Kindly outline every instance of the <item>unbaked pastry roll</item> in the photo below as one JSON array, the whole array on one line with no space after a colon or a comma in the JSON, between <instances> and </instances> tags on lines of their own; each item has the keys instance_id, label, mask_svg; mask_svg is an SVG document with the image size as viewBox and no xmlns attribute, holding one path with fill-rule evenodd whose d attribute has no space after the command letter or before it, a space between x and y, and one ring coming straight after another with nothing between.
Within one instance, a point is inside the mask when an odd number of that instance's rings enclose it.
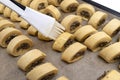
<instances>
[{"instance_id":1,"label":"unbaked pastry roll","mask_svg":"<svg viewBox=\"0 0 120 80\"><path fill-rule=\"evenodd\" d=\"M48 4L47 0L33 0L30 5L30 9L31 8L35 10L40 11L44 9L48 6Z\"/></svg>"},{"instance_id":2,"label":"unbaked pastry roll","mask_svg":"<svg viewBox=\"0 0 120 80\"><path fill-rule=\"evenodd\" d=\"M26 36L24 35L20 35L11 40L7 47L7 51L10 55L15 56L19 56L23 54L32 48L33 44L32 40Z\"/></svg>"},{"instance_id":3,"label":"unbaked pastry roll","mask_svg":"<svg viewBox=\"0 0 120 80\"><path fill-rule=\"evenodd\" d=\"M55 80L69 80L67 77L63 76L57 79Z\"/></svg>"},{"instance_id":4,"label":"unbaked pastry roll","mask_svg":"<svg viewBox=\"0 0 120 80\"><path fill-rule=\"evenodd\" d=\"M91 16L95 13L95 9L92 5L85 3L81 4L80 4L77 9L77 12L76 10L77 15L79 15L85 20L89 20Z\"/></svg>"},{"instance_id":5,"label":"unbaked pastry roll","mask_svg":"<svg viewBox=\"0 0 120 80\"><path fill-rule=\"evenodd\" d=\"M4 18L0 16L0 21L3 20L4 20Z\"/></svg>"},{"instance_id":6,"label":"unbaked pastry roll","mask_svg":"<svg viewBox=\"0 0 120 80\"><path fill-rule=\"evenodd\" d=\"M111 63L117 61L119 58L120 60L120 42L115 42L117 43L112 44L100 51L99 56L109 63Z\"/></svg>"},{"instance_id":7,"label":"unbaked pastry roll","mask_svg":"<svg viewBox=\"0 0 120 80\"><path fill-rule=\"evenodd\" d=\"M46 37L39 32L38 33L38 39L45 41L50 41L53 40L48 37Z\"/></svg>"},{"instance_id":8,"label":"unbaked pastry roll","mask_svg":"<svg viewBox=\"0 0 120 80\"><path fill-rule=\"evenodd\" d=\"M74 15L69 15L67 16L63 19L61 23L65 28L67 32L74 33L77 29L81 27L82 22L82 18L80 16Z\"/></svg>"},{"instance_id":9,"label":"unbaked pastry roll","mask_svg":"<svg viewBox=\"0 0 120 80\"><path fill-rule=\"evenodd\" d=\"M120 80L120 72L119 72L115 70L111 70L106 72L105 72L101 77L96 80Z\"/></svg>"},{"instance_id":10,"label":"unbaked pastry roll","mask_svg":"<svg viewBox=\"0 0 120 80\"><path fill-rule=\"evenodd\" d=\"M76 40L82 42L84 42L88 37L97 32L96 28L95 30L91 25L87 25L83 26L77 30L74 34Z\"/></svg>"},{"instance_id":11,"label":"unbaked pastry roll","mask_svg":"<svg viewBox=\"0 0 120 80\"><path fill-rule=\"evenodd\" d=\"M38 30L32 26L30 26L27 30L27 32L28 34L33 36L37 36L38 32Z\"/></svg>"},{"instance_id":12,"label":"unbaked pastry roll","mask_svg":"<svg viewBox=\"0 0 120 80\"><path fill-rule=\"evenodd\" d=\"M11 20L14 21L21 21L22 18L16 13L17 12L12 11L10 17Z\"/></svg>"},{"instance_id":13,"label":"unbaked pastry roll","mask_svg":"<svg viewBox=\"0 0 120 80\"><path fill-rule=\"evenodd\" d=\"M33 0L21 0L21 4L25 6L28 6L28 8Z\"/></svg>"},{"instance_id":14,"label":"unbaked pastry roll","mask_svg":"<svg viewBox=\"0 0 120 80\"><path fill-rule=\"evenodd\" d=\"M61 34L55 41L53 45L53 49L58 51L62 51L66 49L65 48L72 44L74 40L74 39L73 35L67 32L65 32Z\"/></svg>"},{"instance_id":15,"label":"unbaked pastry roll","mask_svg":"<svg viewBox=\"0 0 120 80\"><path fill-rule=\"evenodd\" d=\"M68 63L72 63L76 61L77 61L83 57L85 52L87 48L86 46L80 43L76 42L77 43L74 43L71 45L62 53L62 57L61 57L63 61L67 62Z\"/></svg>"},{"instance_id":16,"label":"unbaked pastry roll","mask_svg":"<svg viewBox=\"0 0 120 80\"><path fill-rule=\"evenodd\" d=\"M27 52L21 57L20 58L17 62L18 67L24 71L26 71L26 72L30 70L37 65L43 61L46 56L46 54L37 49L32 49L34 50L31 50Z\"/></svg>"},{"instance_id":17,"label":"unbaked pastry roll","mask_svg":"<svg viewBox=\"0 0 120 80\"><path fill-rule=\"evenodd\" d=\"M66 0L63 0L60 5L60 8L65 12L72 12L76 11L78 6L79 6L79 2L76 0L68 0L70 1Z\"/></svg>"},{"instance_id":18,"label":"unbaked pastry roll","mask_svg":"<svg viewBox=\"0 0 120 80\"><path fill-rule=\"evenodd\" d=\"M52 78L52 77L58 73L58 69L53 65L50 63L45 63L36 67L28 73L27 74L26 76L28 80L48 80Z\"/></svg>"},{"instance_id":19,"label":"unbaked pastry roll","mask_svg":"<svg viewBox=\"0 0 120 80\"><path fill-rule=\"evenodd\" d=\"M111 37L104 32L100 31L102 32L98 32L92 35L86 39L84 43L88 48L94 52L98 51L99 50L103 47L105 46L112 40Z\"/></svg>"},{"instance_id":20,"label":"unbaked pastry roll","mask_svg":"<svg viewBox=\"0 0 120 80\"><path fill-rule=\"evenodd\" d=\"M63 0L48 0L48 2L50 5L59 6Z\"/></svg>"},{"instance_id":21,"label":"unbaked pastry roll","mask_svg":"<svg viewBox=\"0 0 120 80\"><path fill-rule=\"evenodd\" d=\"M7 20L3 20L5 19L1 20L0 21L0 31L1 31L6 28L9 27L15 27L15 25L11 22Z\"/></svg>"},{"instance_id":22,"label":"unbaked pastry roll","mask_svg":"<svg viewBox=\"0 0 120 80\"><path fill-rule=\"evenodd\" d=\"M3 30L0 32L0 46L4 47L8 47L7 46L11 40L17 36L22 34L23 33L19 30L14 28L7 28Z\"/></svg>"},{"instance_id":23,"label":"unbaked pastry roll","mask_svg":"<svg viewBox=\"0 0 120 80\"><path fill-rule=\"evenodd\" d=\"M8 17L9 18L11 14L12 10L10 8L6 7L4 10L3 15L4 17Z\"/></svg>"},{"instance_id":24,"label":"unbaked pastry roll","mask_svg":"<svg viewBox=\"0 0 120 80\"><path fill-rule=\"evenodd\" d=\"M21 19L20 26L22 29L28 29L30 26L30 24L26 21L23 19L22 21Z\"/></svg>"},{"instance_id":25,"label":"unbaked pastry roll","mask_svg":"<svg viewBox=\"0 0 120 80\"><path fill-rule=\"evenodd\" d=\"M105 21L108 15L105 13L101 11L98 11L94 13L89 20L88 24L92 25L95 29L99 29L97 28L102 25Z\"/></svg>"},{"instance_id":26,"label":"unbaked pastry roll","mask_svg":"<svg viewBox=\"0 0 120 80\"><path fill-rule=\"evenodd\" d=\"M0 13L1 15L4 11L5 7L6 6L0 3Z\"/></svg>"},{"instance_id":27,"label":"unbaked pastry roll","mask_svg":"<svg viewBox=\"0 0 120 80\"><path fill-rule=\"evenodd\" d=\"M45 14L55 18L58 22L61 16L61 13L57 8L52 5L50 5L46 7L44 11Z\"/></svg>"},{"instance_id":28,"label":"unbaked pastry roll","mask_svg":"<svg viewBox=\"0 0 120 80\"><path fill-rule=\"evenodd\" d=\"M113 19L108 23L107 23L103 29L103 31L107 33L109 36L113 36L119 32L120 30L120 20L119 20L115 18Z\"/></svg>"}]
</instances>

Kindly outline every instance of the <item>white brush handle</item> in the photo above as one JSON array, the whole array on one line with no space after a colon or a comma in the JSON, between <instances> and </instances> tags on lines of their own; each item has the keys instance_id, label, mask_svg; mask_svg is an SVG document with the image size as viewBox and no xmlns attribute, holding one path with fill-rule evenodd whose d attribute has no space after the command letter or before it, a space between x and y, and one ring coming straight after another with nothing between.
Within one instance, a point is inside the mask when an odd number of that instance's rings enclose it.
<instances>
[{"instance_id":1,"label":"white brush handle","mask_svg":"<svg viewBox=\"0 0 120 80\"><path fill-rule=\"evenodd\" d=\"M24 12L24 10L23 10L18 6L9 0L0 0L0 4L1 3L5 5L10 8L16 12L20 15L22 15Z\"/></svg>"},{"instance_id":2,"label":"white brush handle","mask_svg":"<svg viewBox=\"0 0 120 80\"><path fill-rule=\"evenodd\" d=\"M0 2L7 6L16 12L23 18L27 21L40 32L44 35L47 36L49 35L49 31L50 32L52 28L55 23L55 19L51 17L41 13L30 8L26 7L23 9L14 3L10 0L0 0Z\"/></svg>"}]
</instances>

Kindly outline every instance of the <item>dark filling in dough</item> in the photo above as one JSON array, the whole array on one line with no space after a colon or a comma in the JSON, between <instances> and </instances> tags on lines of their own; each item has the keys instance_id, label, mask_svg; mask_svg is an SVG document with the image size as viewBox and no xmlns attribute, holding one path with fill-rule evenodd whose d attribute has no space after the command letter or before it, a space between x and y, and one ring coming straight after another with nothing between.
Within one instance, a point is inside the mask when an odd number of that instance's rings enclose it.
<instances>
[{"instance_id":1,"label":"dark filling in dough","mask_svg":"<svg viewBox=\"0 0 120 80\"><path fill-rule=\"evenodd\" d=\"M58 0L59 5L63 0Z\"/></svg>"},{"instance_id":2,"label":"dark filling in dough","mask_svg":"<svg viewBox=\"0 0 120 80\"><path fill-rule=\"evenodd\" d=\"M120 34L117 40L119 43L120 39Z\"/></svg>"},{"instance_id":3,"label":"dark filling in dough","mask_svg":"<svg viewBox=\"0 0 120 80\"><path fill-rule=\"evenodd\" d=\"M71 59L73 60L80 57L81 56L83 56L85 52L83 51L79 51L81 52L76 53L76 55L73 55L75 56Z\"/></svg>"},{"instance_id":4,"label":"dark filling in dough","mask_svg":"<svg viewBox=\"0 0 120 80\"><path fill-rule=\"evenodd\" d=\"M80 12L80 15L88 19L90 18L90 16L89 12L83 10L83 11Z\"/></svg>"},{"instance_id":5,"label":"dark filling in dough","mask_svg":"<svg viewBox=\"0 0 120 80\"><path fill-rule=\"evenodd\" d=\"M69 39L64 45L65 48L72 44L74 41L73 39Z\"/></svg>"},{"instance_id":6,"label":"dark filling in dough","mask_svg":"<svg viewBox=\"0 0 120 80\"><path fill-rule=\"evenodd\" d=\"M109 43L107 42L101 42L103 43L99 43L98 46L99 47L103 47Z\"/></svg>"},{"instance_id":7,"label":"dark filling in dough","mask_svg":"<svg viewBox=\"0 0 120 80\"><path fill-rule=\"evenodd\" d=\"M81 42L84 42L87 38L91 36L93 34L90 34L86 36Z\"/></svg>"},{"instance_id":8,"label":"dark filling in dough","mask_svg":"<svg viewBox=\"0 0 120 80\"><path fill-rule=\"evenodd\" d=\"M46 13L46 15L53 17L54 16L50 13Z\"/></svg>"},{"instance_id":9,"label":"dark filling in dough","mask_svg":"<svg viewBox=\"0 0 120 80\"><path fill-rule=\"evenodd\" d=\"M105 19L102 19L102 21L101 19L97 25L98 26L102 25L105 21Z\"/></svg>"},{"instance_id":10,"label":"dark filling in dough","mask_svg":"<svg viewBox=\"0 0 120 80\"><path fill-rule=\"evenodd\" d=\"M78 6L75 4L71 4L73 5L68 6L67 10L70 12L72 12L76 11L76 10Z\"/></svg>"},{"instance_id":11,"label":"dark filling in dough","mask_svg":"<svg viewBox=\"0 0 120 80\"><path fill-rule=\"evenodd\" d=\"M75 29L80 26L80 22L76 21L77 22L73 22L70 27L70 29L71 31Z\"/></svg>"},{"instance_id":12,"label":"dark filling in dough","mask_svg":"<svg viewBox=\"0 0 120 80\"><path fill-rule=\"evenodd\" d=\"M30 45L28 43L24 43L20 45L17 49L17 51L21 50L22 49L26 49L30 48Z\"/></svg>"},{"instance_id":13,"label":"dark filling in dough","mask_svg":"<svg viewBox=\"0 0 120 80\"><path fill-rule=\"evenodd\" d=\"M8 44L9 44L10 41L17 36L15 33L14 35L10 35L6 40L5 43Z\"/></svg>"},{"instance_id":14,"label":"dark filling in dough","mask_svg":"<svg viewBox=\"0 0 120 80\"><path fill-rule=\"evenodd\" d=\"M40 10L45 8L45 4L44 3L40 3L38 9L39 10Z\"/></svg>"},{"instance_id":15,"label":"dark filling in dough","mask_svg":"<svg viewBox=\"0 0 120 80\"><path fill-rule=\"evenodd\" d=\"M120 30L120 26L115 32L113 32L112 36L113 34L113 36L117 34Z\"/></svg>"},{"instance_id":16,"label":"dark filling in dough","mask_svg":"<svg viewBox=\"0 0 120 80\"><path fill-rule=\"evenodd\" d=\"M27 72L28 72L33 69L33 68L41 63L43 63L41 62L45 59L43 58L41 59L37 59L39 60L34 61L34 63L33 63L28 67Z\"/></svg>"},{"instance_id":17,"label":"dark filling in dough","mask_svg":"<svg viewBox=\"0 0 120 80\"><path fill-rule=\"evenodd\" d=\"M106 76L108 72L104 72L104 74L100 76L97 80L101 80L102 79Z\"/></svg>"},{"instance_id":18,"label":"dark filling in dough","mask_svg":"<svg viewBox=\"0 0 120 80\"><path fill-rule=\"evenodd\" d=\"M120 58L120 56L117 56L113 59L115 60L119 60Z\"/></svg>"},{"instance_id":19,"label":"dark filling in dough","mask_svg":"<svg viewBox=\"0 0 120 80\"><path fill-rule=\"evenodd\" d=\"M55 73L52 73L47 75L41 79L39 80L51 80L55 75Z\"/></svg>"}]
</instances>

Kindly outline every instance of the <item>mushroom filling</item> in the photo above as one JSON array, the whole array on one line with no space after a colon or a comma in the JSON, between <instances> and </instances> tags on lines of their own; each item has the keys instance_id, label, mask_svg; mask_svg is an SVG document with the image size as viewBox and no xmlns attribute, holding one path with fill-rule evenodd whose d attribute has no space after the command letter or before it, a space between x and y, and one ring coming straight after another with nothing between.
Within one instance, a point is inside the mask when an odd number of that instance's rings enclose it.
<instances>
[{"instance_id":1,"label":"mushroom filling","mask_svg":"<svg viewBox=\"0 0 120 80\"><path fill-rule=\"evenodd\" d=\"M58 0L59 5L63 0Z\"/></svg>"},{"instance_id":2,"label":"mushroom filling","mask_svg":"<svg viewBox=\"0 0 120 80\"><path fill-rule=\"evenodd\" d=\"M83 11L80 12L80 15L88 19L90 18L90 16L89 12L83 10Z\"/></svg>"},{"instance_id":3,"label":"mushroom filling","mask_svg":"<svg viewBox=\"0 0 120 80\"><path fill-rule=\"evenodd\" d=\"M27 70L28 72L36 66L40 64L40 62L41 64L44 58L41 59L37 59L39 60L34 61L34 63L30 64L30 65Z\"/></svg>"},{"instance_id":4,"label":"mushroom filling","mask_svg":"<svg viewBox=\"0 0 120 80\"><path fill-rule=\"evenodd\" d=\"M98 47L103 47L109 43L107 42L102 42L98 44Z\"/></svg>"},{"instance_id":5,"label":"mushroom filling","mask_svg":"<svg viewBox=\"0 0 120 80\"><path fill-rule=\"evenodd\" d=\"M18 51L22 49L27 49L31 46L27 43L23 43L17 48L17 52Z\"/></svg>"},{"instance_id":6,"label":"mushroom filling","mask_svg":"<svg viewBox=\"0 0 120 80\"><path fill-rule=\"evenodd\" d=\"M115 60L119 60L120 59L120 55L118 56L117 56L113 59Z\"/></svg>"},{"instance_id":7,"label":"mushroom filling","mask_svg":"<svg viewBox=\"0 0 120 80\"><path fill-rule=\"evenodd\" d=\"M70 27L70 30L73 30L80 26L80 22L78 21L76 21L72 23Z\"/></svg>"},{"instance_id":8,"label":"mushroom filling","mask_svg":"<svg viewBox=\"0 0 120 80\"><path fill-rule=\"evenodd\" d=\"M98 26L102 25L105 21L105 19L102 19L102 21L101 19L97 25Z\"/></svg>"},{"instance_id":9,"label":"mushroom filling","mask_svg":"<svg viewBox=\"0 0 120 80\"><path fill-rule=\"evenodd\" d=\"M40 3L38 7L38 10L44 9L45 8L45 4L44 3Z\"/></svg>"},{"instance_id":10,"label":"mushroom filling","mask_svg":"<svg viewBox=\"0 0 120 80\"><path fill-rule=\"evenodd\" d=\"M118 41L120 41L120 35L117 40Z\"/></svg>"},{"instance_id":11,"label":"mushroom filling","mask_svg":"<svg viewBox=\"0 0 120 80\"><path fill-rule=\"evenodd\" d=\"M69 12L73 12L76 11L77 7L77 5L75 4L71 4L73 5L69 5L67 9Z\"/></svg>"},{"instance_id":12,"label":"mushroom filling","mask_svg":"<svg viewBox=\"0 0 120 80\"><path fill-rule=\"evenodd\" d=\"M48 12L48 13L45 14L52 17L54 16L52 14Z\"/></svg>"},{"instance_id":13,"label":"mushroom filling","mask_svg":"<svg viewBox=\"0 0 120 80\"><path fill-rule=\"evenodd\" d=\"M102 79L106 76L108 72L104 72L104 74L100 76L97 80L101 80Z\"/></svg>"},{"instance_id":14,"label":"mushroom filling","mask_svg":"<svg viewBox=\"0 0 120 80\"><path fill-rule=\"evenodd\" d=\"M39 80L51 80L55 75L55 73L51 73L45 76L41 79Z\"/></svg>"},{"instance_id":15,"label":"mushroom filling","mask_svg":"<svg viewBox=\"0 0 120 80\"><path fill-rule=\"evenodd\" d=\"M76 53L72 59L73 60L79 58L79 57L84 55L85 52L83 51L79 51L81 52Z\"/></svg>"},{"instance_id":16,"label":"mushroom filling","mask_svg":"<svg viewBox=\"0 0 120 80\"><path fill-rule=\"evenodd\" d=\"M5 41L6 44L9 44L10 41L17 36L15 33L14 35L10 35Z\"/></svg>"},{"instance_id":17,"label":"mushroom filling","mask_svg":"<svg viewBox=\"0 0 120 80\"><path fill-rule=\"evenodd\" d=\"M84 42L87 38L91 36L93 34L90 34L85 37L84 38L81 42Z\"/></svg>"},{"instance_id":18,"label":"mushroom filling","mask_svg":"<svg viewBox=\"0 0 120 80\"><path fill-rule=\"evenodd\" d=\"M65 48L72 44L74 41L73 39L69 39L64 45Z\"/></svg>"},{"instance_id":19,"label":"mushroom filling","mask_svg":"<svg viewBox=\"0 0 120 80\"><path fill-rule=\"evenodd\" d=\"M116 32L115 30L112 35L116 35L120 30L120 26L117 30L116 28Z\"/></svg>"}]
</instances>

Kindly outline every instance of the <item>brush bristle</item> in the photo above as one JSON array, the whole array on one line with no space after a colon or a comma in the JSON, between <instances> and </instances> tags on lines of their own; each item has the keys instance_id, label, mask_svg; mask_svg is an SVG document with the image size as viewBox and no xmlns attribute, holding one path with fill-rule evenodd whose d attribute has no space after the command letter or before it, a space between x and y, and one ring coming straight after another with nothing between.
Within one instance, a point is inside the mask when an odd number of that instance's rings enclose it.
<instances>
[{"instance_id":1,"label":"brush bristle","mask_svg":"<svg viewBox=\"0 0 120 80\"><path fill-rule=\"evenodd\" d=\"M55 24L51 31L49 35L49 37L55 40L56 40L57 37L65 31L65 29L62 25L57 22L55 22Z\"/></svg>"}]
</instances>

